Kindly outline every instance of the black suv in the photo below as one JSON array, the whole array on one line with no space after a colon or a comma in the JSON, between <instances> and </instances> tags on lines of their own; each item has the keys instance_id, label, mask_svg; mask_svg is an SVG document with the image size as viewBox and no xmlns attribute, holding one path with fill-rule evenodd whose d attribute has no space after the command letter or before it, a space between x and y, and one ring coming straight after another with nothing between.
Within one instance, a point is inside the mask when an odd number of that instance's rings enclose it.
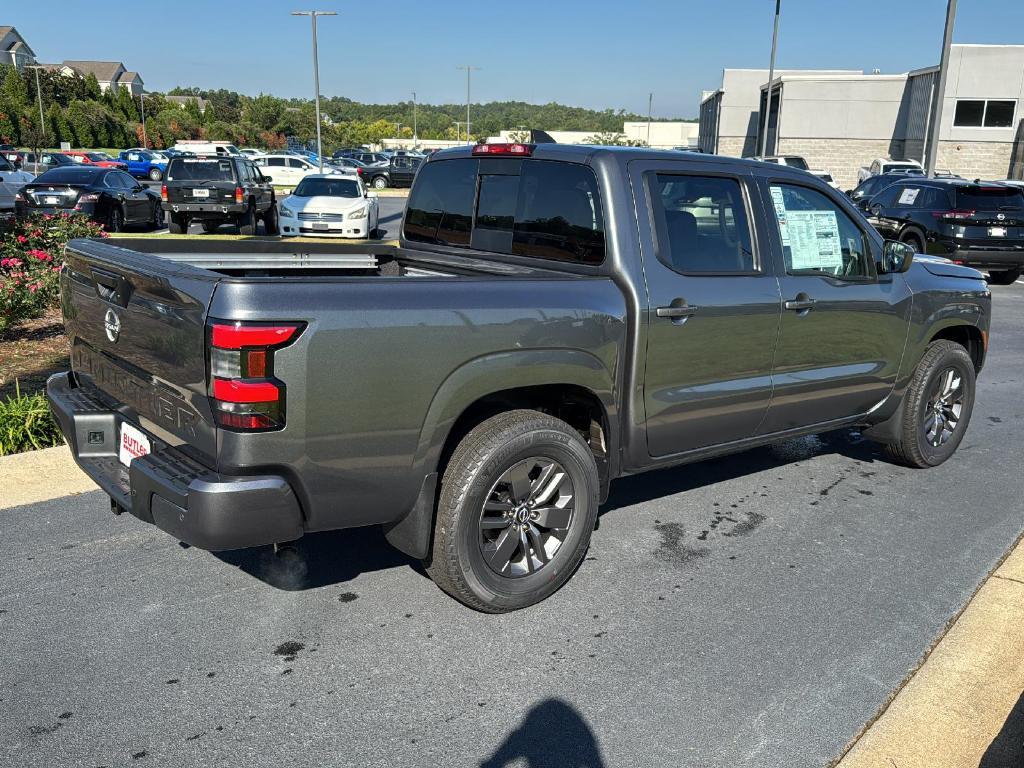
<instances>
[{"instance_id":1,"label":"black suv","mask_svg":"<svg viewBox=\"0 0 1024 768\"><path fill-rule=\"evenodd\" d=\"M170 160L161 193L163 211L167 212L169 231L176 234L187 233L191 220L200 221L206 233L213 233L222 223L236 224L242 235L254 235L258 218L263 220L266 234L277 234L279 229L275 195L270 176L264 176L256 165L247 158L239 156L200 156L175 157Z\"/></svg>"},{"instance_id":2,"label":"black suv","mask_svg":"<svg viewBox=\"0 0 1024 768\"><path fill-rule=\"evenodd\" d=\"M941 256L988 272L990 283L1006 285L1016 282L1024 268L1024 189L996 182L910 177L894 182L869 200L870 221L884 237L900 240L912 246L919 252Z\"/></svg>"},{"instance_id":3,"label":"black suv","mask_svg":"<svg viewBox=\"0 0 1024 768\"><path fill-rule=\"evenodd\" d=\"M844 192L861 210L867 212L872 198L897 181L906 180L909 175L904 173L897 174L891 173L869 176L855 188Z\"/></svg>"}]
</instances>

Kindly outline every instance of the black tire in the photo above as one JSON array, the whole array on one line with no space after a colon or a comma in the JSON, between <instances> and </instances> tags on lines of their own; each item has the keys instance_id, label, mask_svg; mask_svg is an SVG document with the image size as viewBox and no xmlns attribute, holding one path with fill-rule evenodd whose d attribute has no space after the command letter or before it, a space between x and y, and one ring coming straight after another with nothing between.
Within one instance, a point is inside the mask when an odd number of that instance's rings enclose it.
<instances>
[{"instance_id":1,"label":"black tire","mask_svg":"<svg viewBox=\"0 0 1024 768\"><path fill-rule=\"evenodd\" d=\"M453 454L444 473L433 536L432 560L425 564L429 575L442 590L471 608L487 613L502 613L527 607L550 596L571 577L586 553L597 518L600 480L593 453L575 430L561 420L536 411L518 410L500 414L481 423L465 436ZM488 564L483 551L489 546L482 521L485 504L504 486L498 480L521 465L529 466L534 459L554 463L567 479L553 492L560 493L567 480L572 508L566 526L556 531L562 538L537 566L531 556L512 544L528 571L524 574L512 575L513 563L509 559L501 574ZM493 551L504 534L518 540L517 525L506 523L506 531L494 532ZM538 475L530 475L530 501L544 482ZM522 505L494 516L515 518L516 510L530 514ZM524 519L523 537L539 530ZM556 534L551 526L538 536ZM544 509L556 510L550 503Z\"/></svg>"},{"instance_id":2,"label":"black tire","mask_svg":"<svg viewBox=\"0 0 1024 768\"><path fill-rule=\"evenodd\" d=\"M108 213L107 220L105 227L108 232L121 232L124 230L125 220L124 213L119 205L114 205Z\"/></svg>"},{"instance_id":3,"label":"black tire","mask_svg":"<svg viewBox=\"0 0 1024 768\"><path fill-rule=\"evenodd\" d=\"M255 210L251 204L247 211L238 218L238 227L240 235L254 235L256 231L257 220Z\"/></svg>"},{"instance_id":4,"label":"black tire","mask_svg":"<svg viewBox=\"0 0 1024 768\"><path fill-rule=\"evenodd\" d=\"M217 232L220 226L221 222L217 220L204 220L200 223L205 234L212 234Z\"/></svg>"},{"instance_id":5,"label":"black tire","mask_svg":"<svg viewBox=\"0 0 1024 768\"><path fill-rule=\"evenodd\" d=\"M1010 269L1012 270L994 271L988 271L988 283L996 285L1010 285L1016 282L1021 276L1021 269Z\"/></svg>"},{"instance_id":6,"label":"black tire","mask_svg":"<svg viewBox=\"0 0 1024 768\"><path fill-rule=\"evenodd\" d=\"M188 218L181 214L169 213L168 229L170 234L183 234L187 233L189 223Z\"/></svg>"},{"instance_id":7,"label":"black tire","mask_svg":"<svg viewBox=\"0 0 1024 768\"><path fill-rule=\"evenodd\" d=\"M151 168L148 174L149 179L153 181L160 181L163 177L162 172L157 168Z\"/></svg>"},{"instance_id":8,"label":"black tire","mask_svg":"<svg viewBox=\"0 0 1024 768\"><path fill-rule=\"evenodd\" d=\"M923 239L918 233L912 231L903 234L900 238L900 241L914 248L915 253L925 253L925 245Z\"/></svg>"},{"instance_id":9,"label":"black tire","mask_svg":"<svg viewBox=\"0 0 1024 768\"><path fill-rule=\"evenodd\" d=\"M371 186L375 189L384 189L388 187L388 181L386 177L382 176L378 176L373 178L371 182Z\"/></svg>"},{"instance_id":10,"label":"black tire","mask_svg":"<svg viewBox=\"0 0 1024 768\"><path fill-rule=\"evenodd\" d=\"M270 207L265 213L263 217L265 232L268 235L276 235L280 233L279 218L276 203L272 203Z\"/></svg>"},{"instance_id":11,"label":"black tire","mask_svg":"<svg viewBox=\"0 0 1024 768\"><path fill-rule=\"evenodd\" d=\"M164 221L164 217L162 208L159 202L154 202L152 214L149 224L149 227L153 230L158 230L162 228Z\"/></svg>"},{"instance_id":12,"label":"black tire","mask_svg":"<svg viewBox=\"0 0 1024 768\"><path fill-rule=\"evenodd\" d=\"M891 459L911 467L924 468L937 466L953 455L967 430L973 409L975 394L975 369L970 356L963 346L949 340L938 340L930 344L918 365L905 395L899 442L886 446ZM928 427L934 414L933 399L949 371L953 371L962 388L962 402L949 436L937 445L928 437ZM938 430L941 438L944 434L943 430Z\"/></svg>"}]
</instances>

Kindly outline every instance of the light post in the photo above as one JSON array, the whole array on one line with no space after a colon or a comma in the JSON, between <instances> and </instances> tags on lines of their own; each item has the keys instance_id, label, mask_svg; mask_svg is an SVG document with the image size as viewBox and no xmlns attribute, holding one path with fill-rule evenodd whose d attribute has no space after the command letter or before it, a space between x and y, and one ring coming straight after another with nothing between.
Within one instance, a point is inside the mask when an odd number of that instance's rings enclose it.
<instances>
[{"instance_id":1,"label":"light post","mask_svg":"<svg viewBox=\"0 0 1024 768\"><path fill-rule=\"evenodd\" d=\"M323 159L321 129L319 76L318 67L317 22L318 16L335 16L337 12L331 11L308 10L310 11L292 11L291 16L307 16L311 17L312 35L313 69L314 80L317 147L317 152L320 173L323 174Z\"/></svg>"},{"instance_id":2,"label":"light post","mask_svg":"<svg viewBox=\"0 0 1024 768\"><path fill-rule=\"evenodd\" d=\"M25 68L35 70L35 78L39 111L40 119L40 134L45 144L46 129L40 83L39 76L39 71L45 67L37 64L33 65L26 64Z\"/></svg>"},{"instance_id":3,"label":"light post","mask_svg":"<svg viewBox=\"0 0 1024 768\"><path fill-rule=\"evenodd\" d=\"M650 147L650 134L652 114L653 93L649 93L648 111L647 128L647 135L646 142L648 147Z\"/></svg>"},{"instance_id":4,"label":"light post","mask_svg":"<svg viewBox=\"0 0 1024 768\"><path fill-rule=\"evenodd\" d=\"M766 157L767 152L768 128L770 120L774 71L776 58L777 38L779 23L780 8L781 0L776 0L773 34L770 60L769 77L764 119L763 134L761 143L760 158Z\"/></svg>"},{"instance_id":5,"label":"light post","mask_svg":"<svg viewBox=\"0 0 1024 768\"><path fill-rule=\"evenodd\" d=\"M480 71L480 68L472 65L456 66L457 70L466 70L466 113L467 117L466 122L466 129L467 143L471 143L470 128L470 105L471 71Z\"/></svg>"},{"instance_id":6,"label":"light post","mask_svg":"<svg viewBox=\"0 0 1024 768\"><path fill-rule=\"evenodd\" d=\"M934 178L940 132L942 112L951 46L951 41L954 27L957 4L957 0L948 0L942 52L937 82L935 88L931 110L929 132L925 166L928 178Z\"/></svg>"},{"instance_id":7,"label":"light post","mask_svg":"<svg viewBox=\"0 0 1024 768\"><path fill-rule=\"evenodd\" d=\"M146 122L144 102L144 93L140 90L140 106L142 123L143 137L143 148L148 150L148 141L146 127Z\"/></svg>"},{"instance_id":8,"label":"light post","mask_svg":"<svg viewBox=\"0 0 1024 768\"><path fill-rule=\"evenodd\" d=\"M415 91L412 91L413 103L413 145L415 149L418 145L417 116L417 96Z\"/></svg>"}]
</instances>

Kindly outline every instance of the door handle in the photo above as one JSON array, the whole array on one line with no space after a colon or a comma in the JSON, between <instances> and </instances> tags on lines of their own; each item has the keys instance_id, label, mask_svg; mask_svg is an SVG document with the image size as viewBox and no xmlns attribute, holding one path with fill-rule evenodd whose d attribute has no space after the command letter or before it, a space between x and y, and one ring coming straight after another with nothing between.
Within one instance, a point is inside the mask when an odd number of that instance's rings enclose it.
<instances>
[{"instance_id":1,"label":"door handle","mask_svg":"<svg viewBox=\"0 0 1024 768\"><path fill-rule=\"evenodd\" d=\"M784 307L786 310L801 311L808 311L814 308L816 301L813 299L802 295L792 300L788 300L784 302Z\"/></svg>"},{"instance_id":2,"label":"door handle","mask_svg":"<svg viewBox=\"0 0 1024 768\"><path fill-rule=\"evenodd\" d=\"M674 318L680 318L689 317L695 314L698 307L691 305L683 305L681 306L665 306L656 308L656 314L659 317Z\"/></svg>"}]
</instances>

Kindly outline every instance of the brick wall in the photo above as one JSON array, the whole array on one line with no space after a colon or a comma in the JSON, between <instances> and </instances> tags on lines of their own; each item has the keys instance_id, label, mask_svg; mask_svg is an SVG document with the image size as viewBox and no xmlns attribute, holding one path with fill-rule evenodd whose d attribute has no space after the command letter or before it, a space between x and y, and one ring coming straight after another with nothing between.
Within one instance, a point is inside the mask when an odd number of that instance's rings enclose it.
<instances>
[{"instance_id":1,"label":"brick wall","mask_svg":"<svg viewBox=\"0 0 1024 768\"><path fill-rule=\"evenodd\" d=\"M887 140L877 140L782 138L778 154L783 155L790 154L803 156L812 169L829 171L842 189L851 189L856 186L858 169L871 163L876 158L889 156L891 150L899 154L902 150L901 143Z\"/></svg>"},{"instance_id":2,"label":"brick wall","mask_svg":"<svg viewBox=\"0 0 1024 768\"><path fill-rule=\"evenodd\" d=\"M1013 143L1009 142L968 142L940 141L936 163L937 170L950 170L954 173L969 179L979 178L993 180L1009 178Z\"/></svg>"},{"instance_id":3,"label":"brick wall","mask_svg":"<svg viewBox=\"0 0 1024 768\"><path fill-rule=\"evenodd\" d=\"M746 157L756 154L756 140L753 136L741 137L734 137L720 136L718 142L718 154L733 157Z\"/></svg>"}]
</instances>

